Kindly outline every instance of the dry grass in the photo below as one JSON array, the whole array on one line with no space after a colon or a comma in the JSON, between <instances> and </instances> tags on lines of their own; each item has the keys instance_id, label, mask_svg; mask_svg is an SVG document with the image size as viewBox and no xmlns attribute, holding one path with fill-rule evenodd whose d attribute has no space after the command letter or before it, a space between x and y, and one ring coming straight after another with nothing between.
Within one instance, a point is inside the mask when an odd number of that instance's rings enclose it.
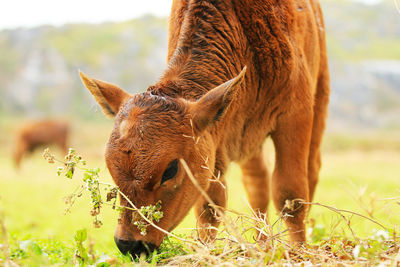
<instances>
[{"instance_id":1,"label":"dry grass","mask_svg":"<svg viewBox=\"0 0 400 267\"><path fill-rule=\"evenodd\" d=\"M303 203L312 206L312 212L307 224L308 244L294 247L288 243L288 235L284 222L286 214L271 214L268 218L252 211L249 206L243 208L242 202L231 198L229 208L220 210L219 216L221 223L216 241L211 244L202 243L198 238L197 229L192 229L190 233L180 234L178 240L172 237L166 238L159 250L154 254L136 261L138 265L189 266L240 266L291 265L371 265L396 266L400 265L400 241L398 235L399 216L398 215L400 198L398 188L399 183L396 164L400 154L394 149L388 150L389 143L379 147L379 151L373 151L374 138L353 148L351 138L346 139L346 144L342 150L334 149L336 140L343 141L334 138L325 155L321 181L316 198L320 203ZM1 152L2 176L0 193L4 200L5 220L0 220L1 232L0 265L74 265L74 243L68 240L74 238L71 232L86 227L91 228L90 218L86 208L82 208L86 203L76 203L82 206L74 208L70 217L61 217L63 208L55 205L56 200L61 200L76 184L66 185L64 181L56 180L54 170L48 166L42 166L39 161L27 159L25 167L19 175L13 173L4 151ZM126 265L133 264L118 254L112 240L112 234L116 217L115 213L109 212L105 218L104 226L99 230L88 229L89 240L84 245L90 253L91 264ZM103 136L92 138L93 129L81 127L83 131L72 140L75 147L86 147L91 163L101 167L103 145L108 133L104 132ZM54 247L50 250L50 241L39 239L48 237L49 228L56 232L60 258L52 260L47 259L56 251ZM240 182L238 174L232 172L229 183L231 194L242 194ZM28 239L38 243L43 252L40 256L25 250L22 245ZM189 219L182 228L195 225L193 219ZM38 213L47 220L34 220ZM12 142L4 139L3 147L7 147ZM50 197L39 200L45 191ZM15 190L15 195L10 194L8 190ZM63 221L57 224L53 218ZM109 129L107 124L100 129ZM108 175L104 170L103 176Z\"/></svg>"},{"instance_id":2,"label":"dry grass","mask_svg":"<svg viewBox=\"0 0 400 267\"><path fill-rule=\"evenodd\" d=\"M397 266L400 261L400 244L397 239L396 232L392 229L388 229L373 218L351 211L339 209L318 203L303 202L303 205L315 206L324 208L331 212L338 214L350 230L353 238L345 238L328 234L319 241L317 245L306 244L298 245L292 245L287 240L287 230L283 227L285 218L291 215L280 213L276 221L270 222L264 214L256 214L250 207L251 215L246 214L216 206L204 190L199 186L185 161L180 160L193 183L203 196L216 210L216 215L222 223L217 240L211 244L204 244L200 239L197 243L186 246L186 255L177 256L158 263L168 266L192 265L197 266L254 266L277 265L370 265L380 264ZM370 221L382 229L375 238L363 239L357 237L351 226L351 219L354 215ZM253 233L255 229L258 235L252 240L246 240L249 231ZM311 240L317 234L312 223L309 229Z\"/></svg>"}]
</instances>

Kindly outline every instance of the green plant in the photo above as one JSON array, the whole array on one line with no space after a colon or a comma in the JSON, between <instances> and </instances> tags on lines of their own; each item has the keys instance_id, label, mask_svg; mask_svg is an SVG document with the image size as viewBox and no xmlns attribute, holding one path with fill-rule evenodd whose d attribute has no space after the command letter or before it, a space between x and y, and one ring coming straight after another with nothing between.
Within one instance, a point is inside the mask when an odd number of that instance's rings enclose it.
<instances>
[{"instance_id":1,"label":"green plant","mask_svg":"<svg viewBox=\"0 0 400 267\"><path fill-rule=\"evenodd\" d=\"M303 204L325 209L335 214L343 222L345 228L350 228L351 237L329 233L327 225L310 220L309 234L311 243L300 246L293 246L288 243L285 237L287 230L281 229L285 217L282 213L275 222L270 223L267 217L259 216L253 211L252 216L227 209L224 210L226 215L218 214L224 216L218 236L215 242L211 244L199 242L194 236L188 241L187 237L179 236L168 233L160 247L146 258L133 259L141 265L192 265L199 266L237 265L250 266L257 265L286 264L352 265L377 264L381 262L390 263L397 263L400 249L395 231L380 230L375 232L370 238L364 239L357 237L351 227L351 221L353 217L359 217L386 229L375 220L361 214L316 203L303 202ZM62 162L63 166L58 169L60 175L70 179L83 170L82 180L84 184L68 197L69 208L86 190L90 193L92 207L91 214L96 219L105 204L120 212L129 209L133 211L132 222L139 229L142 234L146 234L149 225L156 227L163 215L161 202L137 208L117 187L101 182L99 169L89 169L83 165L81 158L72 150ZM110 261L119 264L128 260L120 255L108 260L98 260L85 244L87 239L86 231L82 232L77 231L74 239L75 259L79 265L88 264L99 266L108 266ZM123 207L115 204L118 196L126 198L130 207ZM15 256L19 253L21 261L30 255L26 250L15 250ZM247 233L255 230L259 232L258 239L246 239ZM44 157L50 162L57 161L47 149ZM41 244L37 243L43 254L47 251ZM191 173L188 177L196 184L195 178ZM184 165L186 171L190 174L190 170ZM206 197L206 192L200 192Z\"/></svg>"},{"instance_id":2,"label":"green plant","mask_svg":"<svg viewBox=\"0 0 400 267\"><path fill-rule=\"evenodd\" d=\"M75 257L77 260L80 266L82 266L89 261L89 258L87 250L84 246L84 242L87 238L87 233L86 229L82 229L77 231L74 237L76 251L75 249Z\"/></svg>"},{"instance_id":3,"label":"green plant","mask_svg":"<svg viewBox=\"0 0 400 267\"><path fill-rule=\"evenodd\" d=\"M132 210L132 224L136 225L142 235L146 235L148 226L160 221L163 216L161 201L158 201L155 205L151 204L137 208L133 204L119 189L117 186L106 183L100 181L100 168L86 168L86 161L71 148L69 149L68 153L65 157L65 161L60 161L46 148L43 153L43 157L47 162L52 164L56 162L62 163L64 165L57 167L57 175L72 179L77 169L83 171L83 176L82 180L85 186L82 185L64 199L67 206L66 212L69 212L72 206L79 197L81 197L85 190L89 192L92 206L90 213L90 215L94 217L93 223L94 227L98 228L103 224L99 217L103 204L109 205L115 210L122 212L126 209ZM125 198L132 207L121 206L116 203L118 194ZM102 185L106 196L104 201L102 189Z\"/></svg>"},{"instance_id":4,"label":"green plant","mask_svg":"<svg viewBox=\"0 0 400 267\"><path fill-rule=\"evenodd\" d=\"M162 217L163 217L163 213L161 210L162 206L161 205L161 201L159 201L154 205L143 206L140 208L140 212L151 221L159 222ZM142 219L138 213L134 213L136 214L132 217L132 223L137 226L137 227L140 231L141 236L142 235L146 235L147 233L147 228L150 224L148 222Z\"/></svg>"}]
</instances>

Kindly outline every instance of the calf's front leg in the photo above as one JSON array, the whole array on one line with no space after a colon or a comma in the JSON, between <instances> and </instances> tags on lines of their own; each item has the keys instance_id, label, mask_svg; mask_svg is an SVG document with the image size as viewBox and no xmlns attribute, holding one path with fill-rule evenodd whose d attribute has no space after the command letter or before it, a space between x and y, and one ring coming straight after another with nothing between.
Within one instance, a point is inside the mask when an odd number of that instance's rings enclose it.
<instances>
[{"instance_id":1,"label":"calf's front leg","mask_svg":"<svg viewBox=\"0 0 400 267\"><path fill-rule=\"evenodd\" d=\"M277 123L277 128L271 136L275 145L276 157L276 161L275 168L272 179L272 187L274 203L278 211L282 212L285 216L286 224L289 230L290 241L293 243L300 243L305 242L305 225L304 221L307 213L307 207L301 202L309 200L309 191L307 174L308 168L308 158L312 126L312 111L303 111L289 116L282 115Z\"/></svg>"},{"instance_id":2,"label":"calf's front leg","mask_svg":"<svg viewBox=\"0 0 400 267\"><path fill-rule=\"evenodd\" d=\"M220 222L218 218L218 214L216 214L215 207L209 205L209 203L203 196L196 202L195 209L195 213L197 220L199 235L200 239L204 242L209 242L213 241L216 237L217 232L216 228L219 226ZM227 199L226 188L224 180L222 176L218 181L212 180L208 190L206 192L213 202L218 206L225 208ZM220 209L221 213L224 211Z\"/></svg>"}]
</instances>

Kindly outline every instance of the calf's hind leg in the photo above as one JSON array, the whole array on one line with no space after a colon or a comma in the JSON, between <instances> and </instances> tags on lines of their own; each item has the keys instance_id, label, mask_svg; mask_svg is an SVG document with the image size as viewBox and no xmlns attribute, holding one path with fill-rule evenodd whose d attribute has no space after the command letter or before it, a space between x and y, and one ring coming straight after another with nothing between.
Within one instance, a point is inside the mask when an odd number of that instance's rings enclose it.
<instances>
[{"instance_id":1,"label":"calf's hind leg","mask_svg":"<svg viewBox=\"0 0 400 267\"><path fill-rule=\"evenodd\" d=\"M269 181L268 172L263 158L262 151L261 147L251 158L244 163L240 165L242 172L242 181L244 185L247 195L248 199L253 210L257 213L265 213L267 210L269 199Z\"/></svg>"},{"instance_id":2,"label":"calf's hind leg","mask_svg":"<svg viewBox=\"0 0 400 267\"><path fill-rule=\"evenodd\" d=\"M318 180L321 163L320 147L325 126L325 122L327 114L327 110L329 99L329 93L330 89L329 84L329 75L327 71L323 71L319 78L317 86L317 90L315 98L314 110L313 127L310 147L308 167L309 196L309 200L312 201L315 191Z\"/></svg>"},{"instance_id":3,"label":"calf's hind leg","mask_svg":"<svg viewBox=\"0 0 400 267\"><path fill-rule=\"evenodd\" d=\"M286 213L285 220L289 230L290 241L293 243L305 242L305 224L304 222L307 210L306 206L301 204L302 200L309 201L309 191L307 174L309 149L312 126L312 111L305 110L290 116L282 115L273 134L271 135L275 146L276 156L276 163L272 181L273 197L276 208L284 214Z\"/></svg>"}]
</instances>

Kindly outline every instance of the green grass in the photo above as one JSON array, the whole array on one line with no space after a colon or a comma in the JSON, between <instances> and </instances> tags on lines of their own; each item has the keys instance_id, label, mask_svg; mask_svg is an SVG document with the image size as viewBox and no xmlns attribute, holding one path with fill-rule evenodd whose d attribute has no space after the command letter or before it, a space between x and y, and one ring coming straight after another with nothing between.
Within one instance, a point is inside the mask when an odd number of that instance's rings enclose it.
<instances>
[{"instance_id":1,"label":"green grass","mask_svg":"<svg viewBox=\"0 0 400 267\"><path fill-rule=\"evenodd\" d=\"M7 242L3 241L3 245L8 243L10 250L2 252L21 265L73 264L76 245L74 237L78 230L87 229L88 239L83 245L99 260L103 254L121 263L129 260L119 253L113 241L113 235L117 220L117 213L110 209L104 208L101 215L104 225L98 229L92 227L89 198L79 199L69 214L64 215L65 205L62 198L72 192L79 185L79 179L70 180L56 175L56 166L49 164L42 159L40 150L36 152L30 157L25 159L19 172L14 170L11 158L12 142L12 133L16 123L7 120L2 129L4 134L1 140L2 149L0 153L0 215L6 229ZM323 166L319 183L314 201L341 209L350 210L368 216L362 205L372 210L373 218L391 229L398 229L400 222L400 206L393 200L386 199L400 197L400 152L397 139L393 137L392 143L396 144L393 149L385 143L381 145L374 136L369 136L361 143L358 136L349 137L327 136L324 148ZM112 123L104 123L80 123L75 126L71 144L88 162L89 167L100 167L103 182L112 182L106 169L102 154ZM319 229L323 236L338 235L348 238L353 238L346 224L339 215L323 207L313 206L309 218L315 220L314 238ZM227 175L228 186L229 208L240 212L249 213L244 190L241 184L239 167L233 163ZM370 238L380 227L365 219L354 215L351 219L351 227L358 238ZM171 239L163 244L162 255L153 258L153 263L188 251L185 245ZM191 235L195 226L195 220L192 211L174 232L184 236ZM276 212L270 204L270 221L276 220ZM267 158L271 161L271 144L266 144ZM343 139L347 143L341 147L334 146ZM61 156L60 152L54 149L56 155Z\"/></svg>"}]
</instances>

